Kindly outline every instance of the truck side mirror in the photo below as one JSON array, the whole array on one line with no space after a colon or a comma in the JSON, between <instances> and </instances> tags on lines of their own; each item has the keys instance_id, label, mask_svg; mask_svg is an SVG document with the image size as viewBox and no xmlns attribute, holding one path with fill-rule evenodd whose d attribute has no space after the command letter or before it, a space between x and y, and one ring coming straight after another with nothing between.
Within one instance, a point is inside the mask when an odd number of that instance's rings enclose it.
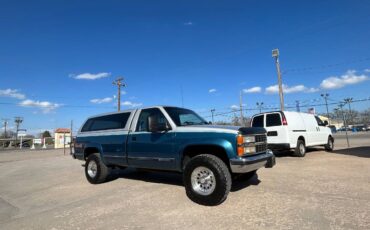
<instances>
[{"instance_id":1,"label":"truck side mirror","mask_svg":"<svg viewBox=\"0 0 370 230\"><path fill-rule=\"evenodd\" d=\"M149 132L154 132L168 131L169 129L166 122L159 122L160 119L159 118L157 115L150 115L148 118L148 126Z\"/></svg>"},{"instance_id":2,"label":"truck side mirror","mask_svg":"<svg viewBox=\"0 0 370 230\"><path fill-rule=\"evenodd\" d=\"M325 127L326 126L328 126L328 121L326 119L324 122Z\"/></svg>"}]
</instances>

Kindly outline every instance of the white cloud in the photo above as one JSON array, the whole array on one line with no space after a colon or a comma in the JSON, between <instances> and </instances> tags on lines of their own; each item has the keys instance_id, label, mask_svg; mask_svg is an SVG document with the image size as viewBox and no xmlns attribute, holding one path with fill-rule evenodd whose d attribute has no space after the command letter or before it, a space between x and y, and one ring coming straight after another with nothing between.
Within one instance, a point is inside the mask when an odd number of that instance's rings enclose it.
<instances>
[{"instance_id":1,"label":"white cloud","mask_svg":"<svg viewBox=\"0 0 370 230\"><path fill-rule=\"evenodd\" d=\"M357 75L355 70L348 70L345 74L339 77L333 76L325 79L321 82L320 87L324 89L337 89L342 88L348 85L351 85L360 83L364 81L369 80L369 77L363 74L364 75Z\"/></svg>"},{"instance_id":2,"label":"white cloud","mask_svg":"<svg viewBox=\"0 0 370 230\"><path fill-rule=\"evenodd\" d=\"M43 113L47 113L51 112L61 106L61 104L54 103L46 101L36 101L28 99L26 99L19 103L20 106L27 107L34 107L39 108L41 109Z\"/></svg>"},{"instance_id":3,"label":"white cloud","mask_svg":"<svg viewBox=\"0 0 370 230\"><path fill-rule=\"evenodd\" d=\"M214 89L209 89L209 93L214 93L218 90L216 89L212 88Z\"/></svg>"},{"instance_id":4,"label":"white cloud","mask_svg":"<svg viewBox=\"0 0 370 230\"><path fill-rule=\"evenodd\" d=\"M363 71L367 72L370 72L370 69L366 69Z\"/></svg>"},{"instance_id":5,"label":"white cloud","mask_svg":"<svg viewBox=\"0 0 370 230\"><path fill-rule=\"evenodd\" d=\"M302 85L298 85L290 87L288 85L284 85L283 83L283 92L287 94L294 93L304 92L305 93L311 93L316 92L320 89L312 88L307 88L306 86ZM266 88L265 91L268 94L275 94L279 93L279 87L278 85L274 85Z\"/></svg>"},{"instance_id":6,"label":"white cloud","mask_svg":"<svg viewBox=\"0 0 370 230\"><path fill-rule=\"evenodd\" d=\"M134 103L130 101L125 101L121 103L121 105L133 108L134 107L139 107L143 105L142 103Z\"/></svg>"},{"instance_id":7,"label":"white cloud","mask_svg":"<svg viewBox=\"0 0 370 230\"><path fill-rule=\"evenodd\" d=\"M97 79L109 77L111 74L112 73L103 72L101 73L93 74L89 73L85 73L76 75L73 74L69 76L73 78L76 79L91 80L95 80Z\"/></svg>"},{"instance_id":8,"label":"white cloud","mask_svg":"<svg viewBox=\"0 0 370 230\"><path fill-rule=\"evenodd\" d=\"M122 95L126 95L128 93L126 91L122 90L121 93Z\"/></svg>"},{"instance_id":9,"label":"white cloud","mask_svg":"<svg viewBox=\"0 0 370 230\"><path fill-rule=\"evenodd\" d=\"M236 110L240 108L240 106L236 105L232 105L229 107L233 110Z\"/></svg>"},{"instance_id":10,"label":"white cloud","mask_svg":"<svg viewBox=\"0 0 370 230\"><path fill-rule=\"evenodd\" d=\"M0 90L0 96L7 97L9 97L18 99L22 100L20 99L25 99L25 95L18 92L18 90L14 89L8 89L10 88L4 90Z\"/></svg>"},{"instance_id":11,"label":"white cloud","mask_svg":"<svg viewBox=\"0 0 370 230\"><path fill-rule=\"evenodd\" d=\"M91 99L90 102L96 104L108 103L112 101L114 99L110 97L105 97L107 98L97 99Z\"/></svg>"},{"instance_id":12,"label":"white cloud","mask_svg":"<svg viewBox=\"0 0 370 230\"><path fill-rule=\"evenodd\" d=\"M248 89L243 89L243 93L260 93L262 90L262 88L258 86L255 86L257 87L253 87Z\"/></svg>"},{"instance_id":13,"label":"white cloud","mask_svg":"<svg viewBox=\"0 0 370 230\"><path fill-rule=\"evenodd\" d=\"M194 24L190 21L186 22L183 24L186 26L192 26Z\"/></svg>"}]
</instances>

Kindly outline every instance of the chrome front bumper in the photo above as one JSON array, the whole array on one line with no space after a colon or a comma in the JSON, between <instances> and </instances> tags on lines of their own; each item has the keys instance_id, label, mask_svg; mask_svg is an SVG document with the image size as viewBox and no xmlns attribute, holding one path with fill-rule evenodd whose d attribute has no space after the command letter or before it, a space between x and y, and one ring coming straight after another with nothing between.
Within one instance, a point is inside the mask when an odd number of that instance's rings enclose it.
<instances>
[{"instance_id":1,"label":"chrome front bumper","mask_svg":"<svg viewBox=\"0 0 370 230\"><path fill-rule=\"evenodd\" d=\"M266 153L255 155L250 156L231 159L230 160L230 167L232 172L235 173L245 173L253 171L263 167L267 168L271 168L276 164L275 157L272 151L267 149Z\"/></svg>"}]
</instances>

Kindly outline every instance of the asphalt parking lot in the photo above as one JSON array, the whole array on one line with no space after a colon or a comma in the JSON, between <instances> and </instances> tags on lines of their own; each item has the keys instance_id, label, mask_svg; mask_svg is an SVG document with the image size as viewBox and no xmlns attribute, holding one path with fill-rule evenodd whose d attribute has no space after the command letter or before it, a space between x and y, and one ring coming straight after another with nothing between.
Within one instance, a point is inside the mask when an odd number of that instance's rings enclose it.
<instances>
[{"instance_id":1,"label":"asphalt parking lot","mask_svg":"<svg viewBox=\"0 0 370 230\"><path fill-rule=\"evenodd\" d=\"M345 149L346 143L344 134L338 134L336 141L337 150L332 153L323 152L320 148L313 149L303 158L292 157L287 154L280 154L277 159L277 165L271 169L260 169L257 176L246 182L234 184L227 200L221 205L214 207L204 207L191 202L186 196L180 174L152 172L138 172L134 170L116 171L116 176L112 181L99 185L90 185L85 178L81 161L73 160L69 155L63 156L63 150L0 151L0 229L185 229L370 229L370 134L357 134L351 136L351 148Z\"/></svg>"}]
</instances>

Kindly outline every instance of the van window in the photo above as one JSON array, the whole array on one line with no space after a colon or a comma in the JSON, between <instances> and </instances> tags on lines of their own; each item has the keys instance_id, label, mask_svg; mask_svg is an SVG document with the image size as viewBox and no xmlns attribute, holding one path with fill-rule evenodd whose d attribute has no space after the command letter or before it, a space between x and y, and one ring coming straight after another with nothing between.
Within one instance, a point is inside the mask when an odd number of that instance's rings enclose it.
<instances>
[{"instance_id":1,"label":"van window","mask_svg":"<svg viewBox=\"0 0 370 230\"><path fill-rule=\"evenodd\" d=\"M325 126L325 124L319 117L315 116L315 118L317 122L318 125L321 126Z\"/></svg>"},{"instance_id":2,"label":"van window","mask_svg":"<svg viewBox=\"0 0 370 230\"><path fill-rule=\"evenodd\" d=\"M90 131L110 130L111 129L124 129L126 125L128 119L130 115L130 113L118 113L120 114L115 114L98 117L95 117L88 120L84 125L81 131L83 132Z\"/></svg>"},{"instance_id":3,"label":"van window","mask_svg":"<svg viewBox=\"0 0 370 230\"><path fill-rule=\"evenodd\" d=\"M279 113L276 113L272 114L267 114L266 119L266 127L280 126L282 125L281 118Z\"/></svg>"},{"instance_id":4,"label":"van window","mask_svg":"<svg viewBox=\"0 0 370 230\"><path fill-rule=\"evenodd\" d=\"M264 115L259 115L261 116L257 116L253 118L252 127L264 127Z\"/></svg>"}]
</instances>

